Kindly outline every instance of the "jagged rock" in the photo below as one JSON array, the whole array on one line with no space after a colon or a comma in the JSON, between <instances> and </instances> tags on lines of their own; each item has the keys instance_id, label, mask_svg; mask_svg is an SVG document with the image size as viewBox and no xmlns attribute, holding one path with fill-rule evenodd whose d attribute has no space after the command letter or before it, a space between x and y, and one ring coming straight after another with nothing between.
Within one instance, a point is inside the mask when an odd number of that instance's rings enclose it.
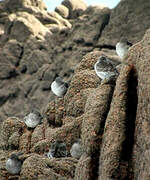
<instances>
[{"instance_id":1,"label":"jagged rock","mask_svg":"<svg viewBox=\"0 0 150 180\"><path fill-rule=\"evenodd\" d=\"M90 179L91 177L92 172L91 165L92 158L85 153L86 154L83 154L79 160L78 164L77 164L75 172L75 176L74 179L76 180L81 179L79 180Z\"/></svg>"},{"instance_id":2,"label":"jagged rock","mask_svg":"<svg viewBox=\"0 0 150 180\"><path fill-rule=\"evenodd\" d=\"M75 27L76 32L73 38L73 42L74 41L77 43L84 43L86 45L93 46L98 39L101 35L102 32L104 28L108 23L109 22L110 10L108 8L100 7L93 7L89 6L85 11L83 17L86 17L82 20L80 21L85 23L85 26L82 26L80 23L76 24L76 29ZM92 14L92 17L88 15L91 14Z\"/></svg>"},{"instance_id":3,"label":"jagged rock","mask_svg":"<svg viewBox=\"0 0 150 180\"><path fill-rule=\"evenodd\" d=\"M127 173L128 163L126 158L126 161L122 156L121 160L121 155L125 151L124 147L125 147L130 144L129 143L130 139L129 134L125 133L125 129L128 128L132 128L127 126L132 124L130 123L129 122L127 111L129 100L127 100L128 98L129 79L131 78L131 73L132 67L128 66L124 66L121 71L119 77L117 80L111 104L111 107L106 120L104 130L102 146L100 151L99 170L99 180L106 179L111 179L112 175L116 179L123 179L127 178ZM132 152L126 152L126 154L122 155L123 156L127 156L127 155ZM122 168L123 164L126 164L125 168ZM130 151L130 147L129 146L128 151ZM120 161L117 160L120 159Z\"/></svg>"},{"instance_id":4,"label":"jagged rock","mask_svg":"<svg viewBox=\"0 0 150 180\"><path fill-rule=\"evenodd\" d=\"M3 50L4 55L7 60L7 61L16 66L18 66L20 62L21 57L22 59L23 48L22 46L18 41L14 40L10 40L5 44L4 48L4 52Z\"/></svg>"},{"instance_id":5,"label":"jagged rock","mask_svg":"<svg viewBox=\"0 0 150 180\"><path fill-rule=\"evenodd\" d=\"M11 80L15 75L16 82L20 87L20 91L18 95L13 99L14 105L10 110L12 103L6 101L10 101L10 96L4 103L0 111L1 113L0 118L2 119L5 117L13 115L13 110L22 118L27 111L28 111L32 104L36 106L39 110L42 106L44 108L49 100L48 95L52 100L53 98L52 94L49 95L50 85L53 80L58 74L63 77L67 80L71 80L71 76L76 68L76 64L81 60L83 55L93 50L94 48L85 43L74 42L74 38L79 34L83 34L85 41L89 39L88 36L84 35L85 28L81 28L86 24L88 25L86 29L90 28L92 32L89 37L91 42L95 36L98 36L99 30L94 33L93 22L96 19L102 18L103 20L98 23L98 28L101 28L104 19L103 18L108 12L102 9L98 8L98 12L93 6L94 11L91 7L78 21L74 20L74 23L63 18L56 12L47 12L33 5L30 8L25 5L22 9L17 9L11 14L8 12L5 14L7 22L5 25L5 33L1 36L5 39L1 41L2 47L2 57L1 55L2 62L6 62L6 66L8 67L12 64L12 68L15 73L6 73L5 77L9 77ZM76 101L75 109L73 113L75 114L77 105L78 107L77 112L84 103L77 103L80 101ZM89 12L91 12L91 17L93 17L89 25ZM78 30L77 24L80 23L80 27ZM51 30L56 33L52 35ZM41 78L37 78L37 76L44 76ZM72 103L70 101L70 108L72 107ZM27 32L22 36L23 31ZM68 108L68 114L71 109ZM83 112L82 108L79 114ZM13 49L13 44L16 49ZM21 97L20 101L17 99ZM49 20L53 19L54 21ZM74 27L71 25L74 24Z\"/></svg>"},{"instance_id":6,"label":"jagged rock","mask_svg":"<svg viewBox=\"0 0 150 180\"><path fill-rule=\"evenodd\" d=\"M69 18L77 18L79 16L86 10L87 6L84 2L83 0L64 0L62 3L62 5L66 6L69 10Z\"/></svg>"},{"instance_id":7,"label":"jagged rock","mask_svg":"<svg viewBox=\"0 0 150 180\"><path fill-rule=\"evenodd\" d=\"M23 132L24 125L23 122L21 122L18 118L14 117L10 118L9 118L2 123L1 130L1 137L0 148L7 149L9 147L9 148L14 148L14 146L9 146L9 145L13 145L14 144L13 140L14 142L14 135L16 138L18 133L20 136ZM15 140L17 144L15 146L16 147L20 146L19 145L19 140L18 138Z\"/></svg>"},{"instance_id":8,"label":"jagged rock","mask_svg":"<svg viewBox=\"0 0 150 180\"><path fill-rule=\"evenodd\" d=\"M149 130L150 124L149 126L150 108L150 90L149 92L150 86L150 77L149 79L150 65L149 66L150 58L149 48L150 38L150 29L148 29L142 40L138 43L133 46L129 52L127 57L126 58L126 62L127 62L133 66L136 72L134 72L135 76L137 75L137 83L132 85L133 86L130 87L135 86L135 92L134 92L129 96L131 97L133 101L131 105L130 105L132 110L136 113L136 117L132 113L130 118L135 120L135 126L133 123L133 127L135 127L135 134L133 129L131 129L132 135L132 139L133 137L133 133L134 133L134 141L130 141L133 147L133 152L134 156L132 158L134 165L135 163L134 170L135 179L149 179L150 175L149 166L150 162L149 153Z\"/></svg>"},{"instance_id":9,"label":"jagged rock","mask_svg":"<svg viewBox=\"0 0 150 180\"><path fill-rule=\"evenodd\" d=\"M55 9L55 11L63 17L66 18L69 16L69 12L68 8L61 4L62 5L57 6Z\"/></svg>"},{"instance_id":10,"label":"jagged rock","mask_svg":"<svg viewBox=\"0 0 150 180\"><path fill-rule=\"evenodd\" d=\"M17 76L17 73L15 67L9 64L0 64L0 79L7 79Z\"/></svg>"},{"instance_id":11,"label":"jagged rock","mask_svg":"<svg viewBox=\"0 0 150 180\"><path fill-rule=\"evenodd\" d=\"M37 0L16 0L10 1L12 0L6 0L5 3L5 9L10 12L13 12L20 9L30 8L31 6L39 8L41 10L45 10L47 9L43 1L41 0L35 1Z\"/></svg>"},{"instance_id":12,"label":"jagged rock","mask_svg":"<svg viewBox=\"0 0 150 180\"><path fill-rule=\"evenodd\" d=\"M11 14L9 17L9 22L6 27L5 33L11 37L12 38L17 40L18 41L23 42L27 40L31 35L35 36L40 39L43 39L43 36L46 36L46 32L47 33L51 34L50 33L47 28L40 23L33 15L26 12L18 12L14 14Z\"/></svg>"},{"instance_id":13,"label":"jagged rock","mask_svg":"<svg viewBox=\"0 0 150 180\"><path fill-rule=\"evenodd\" d=\"M61 158L57 160L55 158L51 160L41 156L37 155L34 154L25 160L22 167L20 178L23 179L27 178L28 179L38 179L36 178L43 179L53 180L58 179L62 179L66 180L73 177L74 176L74 172L77 161L78 160L74 160L71 158ZM38 162L38 167L37 165Z\"/></svg>"},{"instance_id":14,"label":"jagged rock","mask_svg":"<svg viewBox=\"0 0 150 180\"><path fill-rule=\"evenodd\" d=\"M86 102L85 108L85 112L83 117L82 128L82 133L81 135L83 144L87 155L91 156L99 151L102 138L101 140L101 138L104 126L104 122L110 107L109 106L111 101L113 90L114 87L110 85L100 85L92 91L91 91Z\"/></svg>"},{"instance_id":15,"label":"jagged rock","mask_svg":"<svg viewBox=\"0 0 150 180\"><path fill-rule=\"evenodd\" d=\"M127 37L130 42L135 43L141 40L146 30L150 27L150 23L148 20L150 16L150 12L145 9L148 9L150 7L150 3L146 0L142 1L139 0L135 2L134 0L123 0L112 10L110 18L109 23L106 27L102 33L101 37L100 37L98 42L97 45L100 46L108 45L115 46L118 41L119 41L121 36L123 36Z\"/></svg>"},{"instance_id":16,"label":"jagged rock","mask_svg":"<svg viewBox=\"0 0 150 180\"><path fill-rule=\"evenodd\" d=\"M71 28L72 26L69 21L65 19L56 12L49 12L49 14L51 17L53 23L50 24L53 24L64 25L64 27L67 26L65 27Z\"/></svg>"}]
</instances>

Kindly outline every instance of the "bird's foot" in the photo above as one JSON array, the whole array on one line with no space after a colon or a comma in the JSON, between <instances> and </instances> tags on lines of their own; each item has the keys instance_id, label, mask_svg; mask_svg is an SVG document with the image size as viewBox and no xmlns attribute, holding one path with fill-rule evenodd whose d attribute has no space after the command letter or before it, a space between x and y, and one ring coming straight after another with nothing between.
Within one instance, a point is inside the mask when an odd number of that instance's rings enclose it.
<instances>
[{"instance_id":1,"label":"bird's foot","mask_svg":"<svg viewBox=\"0 0 150 180\"><path fill-rule=\"evenodd\" d=\"M104 79L101 81L101 85L108 84L110 81L110 79Z\"/></svg>"}]
</instances>

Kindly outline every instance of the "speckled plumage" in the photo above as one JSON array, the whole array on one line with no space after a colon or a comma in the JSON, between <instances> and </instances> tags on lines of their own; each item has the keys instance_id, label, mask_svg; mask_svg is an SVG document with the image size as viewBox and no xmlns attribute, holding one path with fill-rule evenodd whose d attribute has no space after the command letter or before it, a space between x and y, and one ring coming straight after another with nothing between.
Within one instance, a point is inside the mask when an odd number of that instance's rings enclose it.
<instances>
[{"instance_id":1,"label":"speckled plumage","mask_svg":"<svg viewBox=\"0 0 150 180\"><path fill-rule=\"evenodd\" d=\"M16 154L13 154L9 157L11 158L8 158L7 162L6 160L6 170L11 174L19 174L21 170L22 164L22 160L20 160Z\"/></svg>"},{"instance_id":2,"label":"speckled plumage","mask_svg":"<svg viewBox=\"0 0 150 180\"><path fill-rule=\"evenodd\" d=\"M80 139L76 141L72 146L70 150L70 153L72 157L79 159L83 153L83 149L81 144L81 140Z\"/></svg>"},{"instance_id":3,"label":"speckled plumage","mask_svg":"<svg viewBox=\"0 0 150 180\"><path fill-rule=\"evenodd\" d=\"M55 158L53 157L57 158L66 157L68 153L67 154L66 145L63 141L59 140L57 140L53 143L52 143L49 151L47 155L49 159L50 158Z\"/></svg>"},{"instance_id":4,"label":"speckled plumage","mask_svg":"<svg viewBox=\"0 0 150 180\"><path fill-rule=\"evenodd\" d=\"M28 114L28 115L24 117L24 121L27 126L27 127L31 128L35 128L37 125L41 123L42 118L41 114L37 111L32 111L32 112Z\"/></svg>"},{"instance_id":5,"label":"speckled plumage","mask_svg":"<svg viewBox=\"0 0 150 180\"><path fill-rule=\"evenodd\" d=\"M121 59L123 59L126 54L127 54L128 50L132 45L130 42L128 42L127 38L123 37L122 37L118 43L116 45L116 52Z\"/></svg>"},{"instance_id":6,"label":"speckled plumage","mask_svg":"<svg viewBox=\"0 0 150 180\"><path fill-rule=\"evenodd\" d=\"M59 77L58 77L54 80L56 81L53 81L51 85L51 89L54 94L59 97L63 97L67 91L68 85L65 81L64 83L63 80Z\"/></svg>"},{"instance_id":7,"label":"speckled plumage","mask_svg":"<svg viewBox=\"0 0 150 180\"><path fill-rule=\"evenodd\" d=\"M115 77L119 74L118 73L115 67L111 61L111 60L109 59L105 56L100 56L96 63L95 62L94 68L97 75L103 80L106 80L104 79L109 80L111 78Z\"/></svg>"}]
</instances>

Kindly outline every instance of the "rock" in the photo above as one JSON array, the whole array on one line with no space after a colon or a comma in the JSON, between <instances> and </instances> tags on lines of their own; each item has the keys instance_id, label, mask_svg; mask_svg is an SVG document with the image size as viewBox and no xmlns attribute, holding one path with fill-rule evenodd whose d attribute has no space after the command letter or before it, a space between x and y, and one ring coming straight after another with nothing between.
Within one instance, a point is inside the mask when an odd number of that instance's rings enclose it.
<instances>
[{"instance_id":1,"label":"rock","mask_svg":"<svg viewBox=\"0 0 150 180\"><path fill-rule=\"evenodd\" d=\"M13 118L9 118L3 122L1 129L1 140L0 147L4 149L6 149L10 146L8 145L14 145L14 139L14 138L18 138L16 139L15 140L18 143L14 146L18 148L19 142L18 135L19 133L19 137L23 132L23 128L24 126L23 122L21 122L18 118L12 117ZM9 147L12 148L12 147L13 146Z\"/></svg>"},{"instance_id":2,"label":"rock","mask_svg":"<svg viewBox=\"0 0 150 180\"><path fill-rule=\"evenodd\" d=\"M117 179L121 176L121 180L128 176L127 175L127 166L128 162L126 162L126 172L125 170L122 166L122 164L125 164L123 157L120 162L116 160L120 158L121 158L121 151L123 151L123 147L128 144L127 141L129 141L126 136L125 131L127 124L128 119L126 111L127 105L127 98L128 81L130 77L131 66L125 66L120 73L120 75L117 80L111 104L111 107L106 120L104 129L103 140L100 154L100 158L99 163L100 163L99 170L99 179L107 179L113 176ZM128 154L126 151L126 155ZM119 171L118 173L118 169L119 167Z\"/></svg>"},{"instance_id":3,"label":"rock","mask_svg":"<svg viewBox=\"0 0 150 180\"><path fill-rule=\"evenodd\" d=\"M9 64L1 64L0 67L0 79L9 79L10 78L18 76L17 75L17 73L15 67Z\"/></svg>"},{"instance_id":4,"label":"rock","mask_svg":"<svg viewBox=\"0 0 150 180\"><path fill-rule=\"evenodd\" d=\"M50 34L50 33L47 28L40 23L33 15L25 12L19 12L15 14L11 14L9 17L9 22L7 23L5 33L10 36L10 37L15 39L20 42L24 42L25 41L32 35L33 35L40 39L48 33ZM23 32L23 37L22 35Z\"/></svg>"},{"instance_id":5,"label":"rock","mask_svg":"<svg viewBox=\"0 0 150 180\"><path fill-rule=\"evenodd\" d=\"M52 20L51 24L57 24L65 27L65 26L69 28L73 27L72 26L69 21L65 19L60 15L56 12L50 12L48 13L51 17L51 21Z\"/></svg>"},{"instance_id":6,"label":"rock","mask_svg":"<svg viewBox=\"0 0 150 180\"><path fill-rule=\"evenodd\" d=\"M77 161L67 158L58 159L57 161L52 159L50 160L44 157L37 155L35 155L35 154L31 156L24 161L21 172L21 179L27 178L28 179L33 178L37 179L36 178L44 179L45 178L50 180L58 179L62 179L66 180L74 176L74 169L77 162ZM40 165L38 166L37 167L37 162ZM43 168L40 168L41 167Z\"/></svg>"},{"instance_id":7,"label":"rock","mask_svg":"<svg viewBox=\"0 0 150 180\"><path fill-rule=\"evenodd\" d=\"M90 93L86 102L85 108L85 112L83 116L82 129L82 133L81 135L83 144L85 149L84 150L86 151L87 155L91 156L99 151L102 138L101 140L101 138L102 134L99 132L103 132L103 125L108 112L112 96L113 90L114 87L110 85L101 85L96 88Z\"/></svg>"},{"instance_id":8,"label":"rock","mask_svg":"<svg viewBox=\"0 0 150 180\"><path fill-rule=\"evenodd\" d=\"M10 0L6 0L5 3L5 9L8 11L13 12L20 9L23 9L31 7L31 6L39 8L41 10L46 10L46 7L43 1L39 0L38 2L35 0L32 1L28 0L16 0L12 1Z\"/></svg>"},{"instance_id":9,"label":"rock","mask_svg":"<svg viewBox=\"0 0 150 180\"><path fill-rule=\"evenodd\" d=\"M64 18L67 18L69 14L69 12L68 8L61 4L62 5L57 6L55 9L55 11L59 14Z\"/></svg>"},{"instance_id":10,"label":"rock","mask_svg":"<svg viewBox=\"0 0 150 180\"><path fill-rule=\"evenodd\" d=\"M149 106L150 98L149 93L150 85L149 80L150 82L149 75L150 70L149 61L150 61L149 54L150 54L148 49L150 41L149 39L150 37L150 29L148 29L143 38L142 41L141 41L131 48L127 57L126 61L136 70L132 72L136 79L137 77L137 82L135 83L134 84L132 80L131 83L131 88L134 87L135 91L130 94L130 96L135 100L130 104L131 109L133 112L130 117L130 119L134 119L135 121L135 126L133 121L133 127L135 127L135 132L131 128L132 136L133 139L133 132L134 134L135 141L132 141L131 140L131 144L134 142L133 146L133 150L134 156L132 159L135 164L134 170L135 176L135 178L142 179L148 179L150 175L149 170L149 168L150 160L148 156L149 152L149 122L150 110Z\"/></svg>"},{"instance_id":11,"label":"rock","mask_svg":"<svg viewBox=\"0 0 150 180\"><path fill-rule=\"evenodd\" d=\"M90 166L91 158L89 155L88 157L86 153L82 155L77 165L75 173L75 178L73 179L77 180L79 179L83 180L85 179L89 179L92 177L90 176L92 172L90 171L92 170Z\"/></svg>"},{"instance_id":12,"label":"rock","mask_svg":"<svg viewBox=\"0 0 150 180\"><path fill-rule=\"evenodd\" d=\"M104 30L97 44L98 46L102 46L106 45L110 46L115 46L118 41L119 41L121 36L123 36L127 37L130 42L135 43L141 40L147 28L148 29L150 26L150 24L147 18L150 17L150 12L145 10L145 6L146 8L150 7L150 5L148 1L146 0L142 1L142 2L139 0L135 2L134 0L123 0L112 10L110 18L109 23ZM122 23L125 22L127 23ZM141 15L142 13L142 17Z\"/></svg>"},{"instance_id":13,"label":"rock","mask_svg":"<svg viewBox=\"0 0 150 180\"><path fill-rule=\"evenodd\" d=\"M73 38L74 41L78 43L81 43L83 41L84 44L88 46L93 46L95 43L99 38L100 37L103 30L106 25L108 24L110 15L110 10L108 8L98 7L89 7L85 10L84 14L86 15L82 16L86 18L80 20L85 23L85 26L83 26L78 23L76 26L80 26L82 27L75 28L76 32ZM92 14L92 17L89 16L89 14ZM93 28L94 25L94 30Z\"/></svg>"},{"instance_id":14,"label":"rock","mask_svg":"<svg viewBox=\"0 0 150 180\"><path fill-rule=\"evenodd\" d=\"M69 18L74 19L72 18L77 18L79 16L84 12L87 7L87 5L83 2L85 1L80 0L76 1L78 0L74 1L76 0L64 0L62 3L62 5L66 6L69 10Z\"/></svg>"},{"instance_id":15,"label":"rock","mask_svg":"<svg viewBox=\"0 0 150 180\"><path fill-rule=\"evenodd\" d=\"M18 66L22 57L23 52L23 48L21 44L15 40L9 40L4 47L4 51L3 52L7 59L7 61L8 61L14 65L14 66Z\"/></svg>"}]
</instances>

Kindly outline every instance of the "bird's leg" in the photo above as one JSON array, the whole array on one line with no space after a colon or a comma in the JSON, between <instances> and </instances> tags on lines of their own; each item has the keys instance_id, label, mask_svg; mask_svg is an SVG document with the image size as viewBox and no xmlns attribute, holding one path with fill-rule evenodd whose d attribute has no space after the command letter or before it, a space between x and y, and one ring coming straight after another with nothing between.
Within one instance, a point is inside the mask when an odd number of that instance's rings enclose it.
<instances>
[{"instance_id":1,"label":"bird's leg","mask_svg":"<svg viewBox=\"0 0 150 180\"><path fill-rule=\"evenodd\" d=\"M108 84L110 80L110 78L106 78L101 81L101 85L106 84Z\"/></svg>"}]
</instances>

